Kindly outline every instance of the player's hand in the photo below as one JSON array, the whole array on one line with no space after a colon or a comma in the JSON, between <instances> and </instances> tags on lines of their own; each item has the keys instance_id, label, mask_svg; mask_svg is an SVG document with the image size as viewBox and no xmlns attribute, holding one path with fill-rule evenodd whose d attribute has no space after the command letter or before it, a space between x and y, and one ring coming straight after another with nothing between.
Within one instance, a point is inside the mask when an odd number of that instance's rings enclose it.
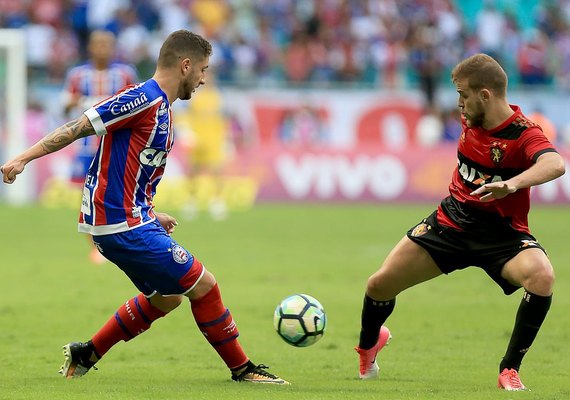
<instances>
[{"instance_id":1,"label":"player's hand","mask_svg":"<svg viewBox=\"0 0 570 400\"><path fill-rule=\"evenodd\" d=\"M0 171L3 176L3 182L10 184L14 182L17 175L21 173L24 169L25 163L18 161L13 160L8 162L0 167Z\"/></svg>"},{"instance_id":2,"label":"player's hand","mask_svg":"<svg viewBox=\"0 0 570 400\"><path fill-rule=\"evenodd\" d=\"M174 230L178 223L177 222L175 218L165 213L154 212L157 218L157 219L163 228L166 230L168 234L172 234Z\"/></svg>"},{"instance_id":3,"label":"player's hand","mask_svg":"<svg viewBox=\"0 0 570 400\"><path fill-rule=\"evenodd\" d=\"M473 196L480 196L479 201L486 202L506 197L508 195L517 191L517 189L514 185L504 181L496 182L485 184L476 190L470 193Z\"/></svg>"}]
</instances>

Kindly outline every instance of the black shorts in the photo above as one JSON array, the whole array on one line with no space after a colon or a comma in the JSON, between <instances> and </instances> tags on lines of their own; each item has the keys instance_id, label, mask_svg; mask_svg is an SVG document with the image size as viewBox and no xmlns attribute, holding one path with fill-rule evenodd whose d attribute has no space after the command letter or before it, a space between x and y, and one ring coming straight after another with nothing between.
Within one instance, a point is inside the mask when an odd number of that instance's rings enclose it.
<instances>
[{"instance_id":1,"label":"black shorts","mask_svg":"<svg viewBox=\"0 0 570 400\"><path fill-rule=\"evenodd\" d=\"M514 230L508 232L502 231L493 231L492 227L483 234L458 230L438 223L436 217L437 210L407 232L408 238L426 249L442 272L448 274L453 271L473 266L480 267L501 287L505 294L509 295L516 291L519 287L511 284L500 275L505 263L527 248L538 248L547 253L532 235Z\"/></svg>"}]
</instances>

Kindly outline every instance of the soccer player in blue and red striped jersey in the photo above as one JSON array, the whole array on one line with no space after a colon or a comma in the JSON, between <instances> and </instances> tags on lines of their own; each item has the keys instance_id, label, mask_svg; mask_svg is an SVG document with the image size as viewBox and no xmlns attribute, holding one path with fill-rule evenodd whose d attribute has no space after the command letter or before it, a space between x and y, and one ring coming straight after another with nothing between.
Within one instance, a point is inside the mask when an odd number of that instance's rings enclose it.
<instances>
[{"instance_id":1,"label":"soccer player in blue and red striped jersey","mask_svg":"<svg viewBox=\"0 0 570 400\"><path fill-rule=\"evenodd\" d=\"M71 378L82 376L116 343L132 339L150 328L152 323L180 305L185 297L189 298L194 319L206 339L214 348L230 370L233 380L259 383L284 384L288 382L266 371L266 365L251 363L238 341L239 332L230 312L224 305L214 275L193 255L170 236L178 222L172 216L154 211L153 196L164 172L168 154L174 143L171 106L176 99L189 100L199 86L205 83L205 77L212 49L210 43L200 36L183 29L169 35L161 47L154 77L143 83L129 86L90 108L79 118L60 127L15 158L0 167L4 183L13 183L28 162L58 150L81 138L96 134L100 139L98 149L85 179L78 230L92 235L98 249L111 261L124 271L141 293L125 302L98 332L88 342L73 342L64 346L65 361L60 371L64 377Z\"/></svg>"},{"instance_id":2,"label":"soccer player in blue and red striped jersey","mask_svg":"<svg viewBox=\"0 0 570 400\"><path fill-rule=\"evenodd\" d=\"M115 35L110 31L96 30L89 35L88 49L89 59L87 63L72 68L67 74L63 93L64 111L67 116L74 114L79 115L92 106L117 92L126 86L137 82L137 75L134 68L125 64L113 62L115 55ZM75 142L75 154L72 162L71 179L72 183L83 185L90 165L98 148L98 139L96 135L91 135L80 139ZM92 249L90 255L91 262L101 263L106 260L97 249L89 238Z\"/></svg>"},{"instance_id":3,"label":"soccer player in blue and red striped jersey","mask_svg":"<svg viewBox=\"0 0 570 400\"><path fill-rule=\"evenodd\" d=\"M376 356L382 342L383 324L393 311L397 294L408 288L441 275L472 266L480 267L496 282L507 296L523 286L524 291L506 352L499 364L498 388L509 390L524 390L519 374L522 359L531 346L550 308L554 279L553 268L543 248L529 232L528 215L530 208L530 188L557 178L565 172L564 161L537 125L524 116L519 107L506 102L507 74L493 58L484 54L476 54L460 62L452 71L452 80L459 95L458 105L462 114L463 131L458 144L458 164L453 174L449 189L450 195L443 200L436 211L409 230L387 257L379 270L369 278L362 311L360 339L357 349L360 360L360 377L364 379L378 376Z\"/></svg>"}]
</instances>

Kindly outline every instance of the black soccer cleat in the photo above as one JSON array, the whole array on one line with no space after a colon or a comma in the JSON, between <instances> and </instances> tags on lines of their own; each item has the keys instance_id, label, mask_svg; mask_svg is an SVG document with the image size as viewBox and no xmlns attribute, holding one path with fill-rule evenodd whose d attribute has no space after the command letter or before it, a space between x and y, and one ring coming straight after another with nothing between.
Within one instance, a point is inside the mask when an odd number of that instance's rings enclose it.
<instances>
[{"instance_id":1,"label":"black soccer cleat","mask_svg":"<svg viewBox=\"0 0 570 400\"><path fill-rule=\"evenodd\" d=\"M249 362L245 370L237 375L232 373L232 380L239 382L243 382L262 383L266 384L287 385L290 383L281 378L264 370L268 369L268 366L261 364L256 365L250 362Z\"/></svg>"},{"instance_id":2,"label":"black soccer cleat","mask_svg":"<svg viewBox=\"0 0 570 400\"><path fill-rule=\"evenodd\" d=\"M98 360L93 344L89 341L84 343L78 342L73 342L63 346L63 354L65 358L64 362L59 371L62 376L69 379L76 378L83 376L92 368L96 369L95 364ZM95 358L97 361L91 361Z\"/></svg>"}]
</instances>

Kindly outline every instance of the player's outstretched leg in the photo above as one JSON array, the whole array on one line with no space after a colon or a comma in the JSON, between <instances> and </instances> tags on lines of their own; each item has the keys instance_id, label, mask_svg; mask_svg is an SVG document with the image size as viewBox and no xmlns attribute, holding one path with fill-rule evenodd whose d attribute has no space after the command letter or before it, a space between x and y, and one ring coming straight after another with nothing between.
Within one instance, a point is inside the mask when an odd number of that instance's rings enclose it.
<instances>
[{"instance_id":1,"label":"player's outstretched leg","mask_svg":"<svg viewBox=\"0 0 570 400\"><path fill-rule=\"evenodd\" d=\"M73 342L63 346L64 363L58 372L67 378L75 378L85 375L104 354L113 346L120 341L128 341L149 329L155 320L167 314L167 312L161 310L152 305L149 299L141 294L127 301L119 307L117 311L95 335L87 342ZM182 300L182 296L178 297L169 297L170 308L174 309Z\"/></svg>"},{"instance_id":2,"label":"player's outstretched leg","mask_svg":"<svg viewBox=\"0 0 570 400\"><path fill-rule=\"evenodd\" d=\"M359 375L360 379L373 379L378 377L379 371L379 367L376 360L377 353L388 344L392 337L391 333L387 327L381 326L377 343L371 349L361 349L360 347L356 347L355 349L359 355Z\"/></svg>"},{"instance_id":3,"label":"player's outstretched leg","mask_svg":"<svg viewBox=\"0 0 570 400\"><path fill-rule=\"evenodd\" d=\"M247 382L282 385L288 382L266 371L268 367L262 364L256 365L249 360L237 339L239 335L237 327L230 312L223 304L218 286L211 275L207 277L214 282L210 290L203 296L196 298L191 298L191 307L196 323L206 339L219 355L232 372L232 380L239 382Z\"/></svg>"}]
</instances>

